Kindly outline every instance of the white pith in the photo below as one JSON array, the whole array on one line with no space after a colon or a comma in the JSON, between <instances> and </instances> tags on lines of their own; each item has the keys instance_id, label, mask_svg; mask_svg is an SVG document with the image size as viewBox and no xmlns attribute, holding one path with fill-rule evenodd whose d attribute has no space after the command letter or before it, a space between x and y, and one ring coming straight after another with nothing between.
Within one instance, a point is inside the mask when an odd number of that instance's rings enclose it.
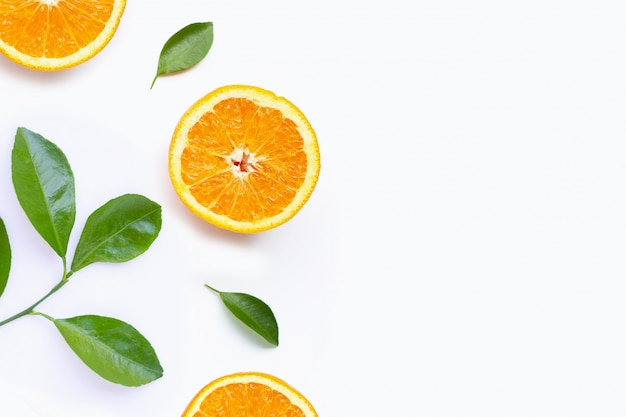
<instances>
[{"instance_id":1,"label":"white pith","mask_svg":"<svg viewBox=\"0 0 626 417\"><path fill-rule=\"evenodd\" d=\"M256 171L256 164L261 160L257 158L254 153L252 153L247 149L236 148L231 154L228 158L231 164L231 171L236 178L244 179L252 172ZM242 166L243 162L247 165Z\"/></svg>"}]
</instances>

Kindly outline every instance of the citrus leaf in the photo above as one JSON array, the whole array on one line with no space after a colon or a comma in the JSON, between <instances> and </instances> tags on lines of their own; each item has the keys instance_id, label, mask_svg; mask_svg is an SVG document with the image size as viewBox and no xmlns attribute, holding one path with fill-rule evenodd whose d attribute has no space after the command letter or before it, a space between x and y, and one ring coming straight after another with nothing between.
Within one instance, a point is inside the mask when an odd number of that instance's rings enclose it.
<instances>
[{"instance_id":1,"label":"citrus leaf","mask_svg":"<svg viewBox=\"0 0 626 417\"><path fill-rule=\"evenodd\" d=\"M235 292L225 292L219 291L205 284L210 289L217 293L224 304L233 315L272 345L278 346L278 325L275 317L270 307L264 302L256 297L248 294Z\"/></svg>"},{"instance_id":2,"label":"citrus leaf","mask_svg":"<svg viewBox=\"0 0 626 417\"><path fill-rule=\"evenodd\" d=\"M127 386L140 386L160 378L163 374L163 370L153 348L147 339L132 326L117 319L93 315L85 315L71 318L53 320L54 324L70 347L87 366L103 378L111 382Z\"/></svg>"},{"instance_id":3,"label":"citrus leaf","mask_svg":"<svg viewBox=\"0 0 626 417\"><path fill-rule=\"evenodd\" d=\"M111 200L92 213L88 218L77 245L72 263L71 270L75 272L95 262L121 263L133 259L146 251L157 237L161 228L161 206L145 197L137 194L126 194Z\"/></svg>"},{"instance_id":4,"label":"citrus leaf","mask_svg":"<svg viewBox=\"0 0 626 417\"><path fill-rule=\"evenodd\" d=\"M72 228L74 224L76 211L74 177L70 166L63 152L54 144L40 135L20 126L16 131L14 146L12 152L12 178L16 194L19 202L34 228L59 256L65 257Z\"/></svg>"},{"instance_id":5,"label":"citrus leaf","mask_svg":"<svg viewBox=\"0 0 626 417\"><path fill-rule=\"evenodd\" d=\"M157 78L161 75L173 73L188 69L200 62L208 53L213 43L213 22L200 22L190 24L178 31L167 40L162 49L159 58L157 72L153 80L150 88L152 88Z\"/></svg>"},{"instance_id":6,"label":"citrus leaf","mask_svg":"<svg viewBox=\"0 0 626 417\"><path fill-rule=\"evenodd\" d=\"M10 270L11 262L11 251L10 244L6 228L4 223L2 219L0 219L0 296L2 295L6 287L8 280Z\"/></svg>"}]
</instances>

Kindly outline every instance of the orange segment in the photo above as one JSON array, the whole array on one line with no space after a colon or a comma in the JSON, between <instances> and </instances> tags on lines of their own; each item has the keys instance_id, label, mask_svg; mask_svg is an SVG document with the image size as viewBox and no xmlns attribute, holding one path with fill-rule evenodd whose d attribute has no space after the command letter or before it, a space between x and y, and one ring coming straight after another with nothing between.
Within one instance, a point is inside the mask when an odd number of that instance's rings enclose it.
<instances>
[{"instance_id":1,"label":"orange segment","mask_svg":"<svg viewBox=\"0 0 626 417\"><path fill-rule=\"evenodd\" d=\"M170 176L175 190L183 202L198 216L219 227L240 233L253 233L270 229L286 222L296 214L309 198L317 182L320 169L319 149L316 136L309 122L298 108L287 100L261 88L250 86L232 85L219 88L200 99L184 114L175 130L170 148L169 159Z\"/></svg>"},{"instance_id":2,"label":"orange segment","mask_svg":"<svg viewBox=\"0 0 626 417\"><path fill-rule=\"evenodd\" d=\"M41 70L59 70L77 65L93 57L105 47L116 31L125 8L125 0L0 0L0 51L14 62L30 68Z\"/></svg>"},{"instance_id":3,"label":"orange segment","mask_svg":"<svg viewBox=\"0 0 626 417\"><path fill-rule=\"evenodd\" d=\"M265 417L269 416L300 417L317 417L317 414L310 402L299 392L284 381L271 375L254 372L243 372L220 377L207 385L196 394L183 413L181 417Z\"/></svg>"}]
</instances>

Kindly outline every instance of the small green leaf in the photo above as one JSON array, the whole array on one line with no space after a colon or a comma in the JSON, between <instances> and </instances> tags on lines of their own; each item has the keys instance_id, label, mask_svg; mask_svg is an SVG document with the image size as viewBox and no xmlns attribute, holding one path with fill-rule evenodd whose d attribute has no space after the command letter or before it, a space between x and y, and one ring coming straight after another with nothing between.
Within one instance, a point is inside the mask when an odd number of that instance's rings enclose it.
<instances>
[{"instance_id":1,"label":"small green leaf","mask_svg":"<svg viewBox=\"0 0 626 417\"><path fill-rule=\"evenodd\" d=\"M53 319L54 324L70 347L87 366L103 378L111 382L127 386L140 386L160 378L164 373L156 354L148 340L132 326L122 321L112 318L93 315L85 315L64 319Z\"/></svg>"},{"instance_id":2,"label":"small green leaf","mask_svg":"<svg viewBox=\"0 0 626 417\"><path fill-rule=\"evenodd\" d=\"M19 203L35 229L60 257L65 257L72 228L74 224L76 211L75 204L75 190L73 173L64 153L54 144L40 135L20 126L16 131L14 146L12 152L12 179Z\"/></svg>"},{"instance_id":3,"label":"small green leaf","mask_svg":"<svg viewBox=\"0 0 626 417\"><path fill-rule=\"evenodd\" d=\"M4 223L2 219L0 219L0 296L2 295L5 289L7 284L11 265L11 251L10 244L6 228Z\"/></svg>"},{"instance_id":4,"label":"small green leaf","mask_svg":"<svg viewBox=\"0 0 626 417\"><path fill-rule=\"evenodd\" d=\"M198 23L193 23L183 28L170 37L164 45L160 54L157 71L150 88L152 88L157 78L161 75L173 73L188 69L200 62L208 53L213 43L213 22L200 22Z\"/></svg>"},{"instance_id":5,"label":"small green leaf","mask_svg":"<svg viewBox=\"0 0 626 417\"><path fill-rule=\"evenodd\" d=\"M233 292L222 292L205 284L205 286L218 294L224 304L233 315L272 345L278 346L278 325L274 315L270 307L263 301L249 294Z\"/></svg>"},{"instance_id":6,"label":"small green leaf","mask_svg":"<svg viewBox=\"0 0 626 417\"><path fill-rule=\"evenodd\" d=\"M145 197L137 194L127 194L111 200L92 213L88 218L77 245L71 268L75 272L95 262L121 263L133 259L146 251L157 237L161 228L161 206Z\"/></svg>"}]
</instances>

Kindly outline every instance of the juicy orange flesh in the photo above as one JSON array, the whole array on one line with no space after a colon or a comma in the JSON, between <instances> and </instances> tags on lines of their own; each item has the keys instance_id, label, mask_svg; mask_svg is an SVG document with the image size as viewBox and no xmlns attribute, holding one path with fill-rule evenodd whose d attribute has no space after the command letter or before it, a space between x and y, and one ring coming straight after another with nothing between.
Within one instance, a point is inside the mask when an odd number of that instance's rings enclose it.
<instances>
[{"instance_id":1,"label":"juicy orange flesh","mask_svg":"<svg viewBox=\"0 0 626 417\"><path fill-rule=\"evenodd\" d=\"M216 389L208 394L201 403L199 411L195 413L192 417L265 417L269 416L294 417L305 417L304 412L290 401L285 395L263 384L253 383L234 383Z\"/></svg>"},{"instance_id":2,"label":"juicy orange flesh","mask_svg":"<svg viewBox=\"0 0 626 417\"><path fill-rule=\"evenodd\" d=\"M303 146L303 140L294 122L286 117L277 109L259 106L252 100L245 98L227 98L216 104L211 111L204 114L188 131L188 142L181 158L182 180L189 186L189 190L198 203L218 215L224 215L236 221L251 222L278 214L292 201L304 181L307 170L307 158Z\"/></svg>"},{"instance_id":3,"label":"juicy orange flesh","mask_svg":"<svg viewBox=\"0 0 626 417\"><path fill-rule=\"evenodd\" d=\"M71 55L93 41L102 31L113 11L113 0L98 1L94 0L59 0L50 4L34 0L2 0L0 4L0 36L6 44L12 46L24 54L35 57L59 58Z\"/></svg>"}]
</instances>

